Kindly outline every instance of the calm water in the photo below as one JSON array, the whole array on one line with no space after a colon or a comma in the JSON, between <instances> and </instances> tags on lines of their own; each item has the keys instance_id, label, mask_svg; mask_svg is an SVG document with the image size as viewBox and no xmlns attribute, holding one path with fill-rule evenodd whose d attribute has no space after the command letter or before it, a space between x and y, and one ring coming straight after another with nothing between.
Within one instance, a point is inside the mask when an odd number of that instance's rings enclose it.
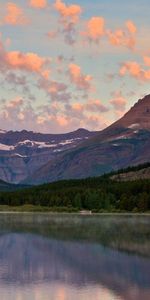
<instances>
[{"instance_id":1,"label":"calm water","mask_svg":"<svg viewBox=\"0 0 150 300\"><path fill-rule=\"evenodd\" d=\"M122 300L150 300L150 216L91 216L44 214L24 214L6 213L0 215L0 300Z\"/></svg>"}]
</instances>

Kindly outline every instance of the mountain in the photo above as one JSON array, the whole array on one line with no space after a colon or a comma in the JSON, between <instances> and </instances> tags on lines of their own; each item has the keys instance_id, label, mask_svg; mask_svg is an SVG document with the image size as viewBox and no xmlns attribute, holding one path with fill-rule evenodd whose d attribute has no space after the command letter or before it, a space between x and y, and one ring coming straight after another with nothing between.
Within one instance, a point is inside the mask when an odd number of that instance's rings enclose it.
<instances>
[{"instance_id":1,"label":"mountain","mask_svg":"<svg viewBox=\"0 0 150 300\"><path fill-rule=\"evenodd\" d=\"M83 178L93 176L98 176L108 172L133 165L144 164L142 163L150 161L150 94L139 101L119 120L87 140L84 140L83 143L78 145L74 148L62 153L37 170L30 176L26 179L26 183L38 184L48 182L64 179L77 178Z\"/></svg>"},{"instance_id":2,"label":"mountain","mask_svg":"<svg viewBox=\"0 0 150 300\"><path fill-rule=\"evenodd\" d=\"M5 181L12 183L18 183L23 180L48 162L58 157L61 153L66 151L75 147L82 142L88 139L96 134L96 132L91 132L87 130L81 128L76 131L64 134L43 134L25 130L18 132L10 131L6 131L0 130L0 178Z\"/></svg>"}]
</instances>

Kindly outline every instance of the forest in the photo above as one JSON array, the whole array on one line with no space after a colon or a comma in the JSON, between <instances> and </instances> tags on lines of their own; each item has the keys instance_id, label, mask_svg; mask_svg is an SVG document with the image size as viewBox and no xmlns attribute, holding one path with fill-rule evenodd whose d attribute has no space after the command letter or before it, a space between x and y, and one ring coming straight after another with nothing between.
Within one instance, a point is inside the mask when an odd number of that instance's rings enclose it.
<instances>
[{"instance_id":1,"label":"forest","mask_svg":"<svg viewBox=\"0 0 150 300\"><path fill-rule=\"evenodd\" d=\"M44 208L54 211L68 211L72 212L74 211L89 210L93 212L146 212L150 211L150 179L131 181L125 182L115 181L111 179L111 173L100 177L77 180L65 180L33 187L28 187L12 191L0 191L0 206L8 206L15 207L19 206L24 207L31 206L35 206L44 211ZM127 172L132 169L130 168L122 171ZM142 166L139 166L134 169L139 170ZM149 167L149 163L143 167Z\"/></svg>"}]
</instances>

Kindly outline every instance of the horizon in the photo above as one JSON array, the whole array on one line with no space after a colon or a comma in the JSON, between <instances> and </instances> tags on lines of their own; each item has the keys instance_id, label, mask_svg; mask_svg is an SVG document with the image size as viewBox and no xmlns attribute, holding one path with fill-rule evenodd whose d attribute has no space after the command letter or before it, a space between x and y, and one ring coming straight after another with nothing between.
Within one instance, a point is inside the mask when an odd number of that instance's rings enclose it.
<instances>
[{"instance_id":1,"label":"horizon","mask_svg":"<svg viewBox=\"0 0 150 300\"><path fill-rule=\"evenodd\" d=\"M1 11L1 29L0 54L1 58L0 69L1 94L0 103L0 129L8 131L20 131L24 130L48 134L61 134L75 131L80 128L84 128L90 131L101 131L123 116L138 100L149 93L150 69L150 50L147 46L150 30L150 25L147 0L138 0L138 6L135 0L131 4L129 0L124 3L114 0L112 5L107 0L104 4L96 0L94 4L87 0L39 0L17 1L7 2L2 0L0 5Z\"/></svg>"},{"instance_id":2,"label":"horizon","mask_svg":"<svg viewBox=\"0 0 150 300\"><path fill-rule=\"evenodd\" d=\"M23 132L23 131L27 132L31 132L37 134L43 134L58 135L65 134L75 132L81 130L87 131L89 132L93 132L85 128L78 128L73 131L61 133L55 133L57 134L53 133L49 132L51 133L47 133L35 131L23 129L19 130L11 130L7 129L9 130L4 130L1 128L0 127L0 133L2 133L1 131L6 132ZM97 132L99 132L98 130Z\"/></svg>"}]
</instances>

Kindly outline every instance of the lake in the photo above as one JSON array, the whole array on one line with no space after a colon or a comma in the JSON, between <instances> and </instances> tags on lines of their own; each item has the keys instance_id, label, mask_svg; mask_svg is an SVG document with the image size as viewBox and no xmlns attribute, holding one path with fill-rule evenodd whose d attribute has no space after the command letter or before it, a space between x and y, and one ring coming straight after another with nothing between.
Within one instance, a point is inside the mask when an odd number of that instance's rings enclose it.
<instances>
[{"instance_id":1,"label":"lake","mask_svg":"<svg viewBox=\"0 0 150 300\"><path fill-rule=\"evenodd\" d=\"M0 300L142 300L150 300L150 215L92 215L36 213L0 213Z\"/></svg>"}]
</instances>

